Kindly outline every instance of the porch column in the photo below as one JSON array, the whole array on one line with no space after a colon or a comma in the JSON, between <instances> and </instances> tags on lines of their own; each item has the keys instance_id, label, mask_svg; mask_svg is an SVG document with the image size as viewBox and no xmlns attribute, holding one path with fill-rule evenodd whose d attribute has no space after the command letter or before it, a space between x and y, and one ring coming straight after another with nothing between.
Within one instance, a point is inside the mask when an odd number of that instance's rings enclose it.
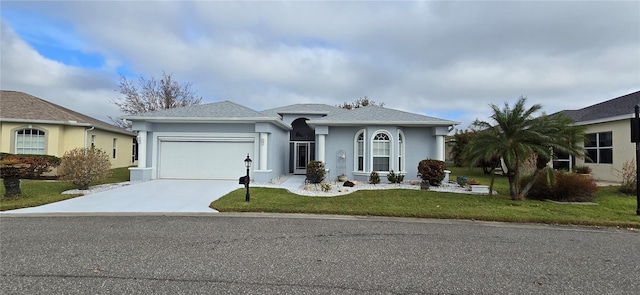
<instances>
[{"instance_id":1,"label":"porch column","mask_svg":"<svg viewBox=\"0 0 640 295\"><path fill-rule=\"evenodd\" d=\"M445 136L443 135L436 135L436 146L435 153L436 159L441 161L445 161Z\"/></svg>"},{"instance_id":2,"label":"porch column","mask_svg":"<svg viewBox=\"0 0 640 295\"><path fill-rule=\"evenodd\" d=\"M139 130L138 133L137 137L138 143L138 168L146 168L146 162L147 154L146 156L147 146L147 131L143 130Z\"/></svg>"},{"instance_id":3,"label":"porch column","mask_svg":"<svg viewBox=\"0 0 640 295\"><path fill-rule=\"evenodd\" d=\"M259 158L260 156L259 163L259 170L267 170L267 166L268 140L268 133L262 132L259 134L260 140L259 146L260 144L259 153Z\"/></svg>"},{"instance_id":4,"label":"porch column","mask_svg":"<svg viewBox=\"0 0 640 295\"><path fill-rule=\"evenodd\" d=\"M325 134L319 134L318 136L317 147L318 151L317 158L318 161L325 162Z\"/></svg>"}]
</instances>

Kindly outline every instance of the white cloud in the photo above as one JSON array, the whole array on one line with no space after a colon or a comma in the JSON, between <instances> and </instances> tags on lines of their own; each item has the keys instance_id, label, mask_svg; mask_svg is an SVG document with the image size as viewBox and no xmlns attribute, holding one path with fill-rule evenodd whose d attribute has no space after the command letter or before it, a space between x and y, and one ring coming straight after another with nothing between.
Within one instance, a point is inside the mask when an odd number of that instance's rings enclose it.
<instances>
[{"instance_id":1,"label":"white cloud","mask_svg":"<svg viewBox=\"0 0 640 295\"><path fill-rule=\"evenodd\" d=\"M334 105L366 95L391 107L462 119L466 125L476 117L487 118L490 103L498 104L525 95L531 103L542 103L548 112L582 107L637 90L640 80L640 3L630 2L306 2L109 2L3 3L3 9L9 8L29 16L33 14L65 23L74 30L59 41L76 40L67 45L100 54L107 60L100 71L70 67L42 57L19 38L13 38L25 49L5 53L5 34L3 34L3 84L44 92L44 84L93 97L116 96L117 69L123 66L145 77L158 76L162 70L173 73L179 81L190 81L205 101L230 100L258 109L275 107L291 103L314 102ZM5 55L25 60L27 64L5 63ZM25 77L5 77L15 72Z\"/></svg>"},{"instance_id":2,"label":"white cloud","mask_svg":"<svg viewBox=\"0 0 640 295\"><path fill-rule=\"evenodd\" d=\"M19 38L5 22L0 22L2 37L0 41L1 73L0 83L3 90L11 90L22 91L68 108L102 120L108 120L108 115L115 116L119 115L118 109L109 102L114 96L115 85L110 77L104 73L67 66L61 63L44 58L40 54Z\"/></svg>"}]
</instances>

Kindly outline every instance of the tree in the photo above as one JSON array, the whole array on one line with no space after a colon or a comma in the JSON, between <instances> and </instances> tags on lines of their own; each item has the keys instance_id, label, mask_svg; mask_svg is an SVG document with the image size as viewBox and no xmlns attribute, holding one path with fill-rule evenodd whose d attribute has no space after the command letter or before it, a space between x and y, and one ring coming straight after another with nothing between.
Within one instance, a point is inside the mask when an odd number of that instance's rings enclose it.
<instances>
[{"instance_id":1,"label":"tree","mask_svg":"<svg viewBox=\"0 0 640 295\"><path fill-rule=\"evenodd\" d=\"M88 189L90 184L93 182L107 177L110 173L111 164L107 153L100 149L94 148L76 148L66 152L63 156L58 170L61 180L69 181L78 189L84 190Z\"/></svg>"},{"instance_id":2,"label":"tree","mask_svg":"<svg viewBox=\"0 0 640 295\"><path fill-rule=\"evenodd\" d=\"M163 71L160 79L153 78L147 79L141 76L137 81L128 80L125 76L120 76L119 91L124 97L117 100L111 101L124 113L128 115L160 110L200 104L202 100L192 88L192 83L180 83L172 78L172 74L168 74ZM129 124L110 117L114 125L129 129Z\"/></svg>"},{"instance_id":3,"label":"tree","mask_svg":"<svg viewBox=\"0 0 640 295\"><path fill-rule=\"evenodd\" d=\"M346 102L340 105L337 105L338 107L343 108L349 110L351 110L355 108L365 107L371 105L376 105L382 107L384 106L384 103L378 103L372 100L371 100L367 98L369 97L365 96L361 98L360 98L355 101L350 103Z\"/></svg>"},{"instance_id":4,"label":"tree","mask_svg":"<svg viewBox=\"0 0 640 295\"><path fill-rule=\"evenodd\" d=\"M521 97L512 108L506 102L502 109L495 105L490 105L493 111L491 118L493 123L477 120L472 125L479 130L472 138L465 148L463 154L469 165L476 165L481 161L493 158L502 158L507 169L506 173L509 183L510 195L513 200L522 200L526 197L527 193L548 161L552 159L554 152L560 152L576 156L585 156L585 151L581 144L585 141L584 127L572 125L573 121L566 117L560 115L548 116L544 114L535 118L536 113L542 109L541 105L535 104L529 108L525 106L526 98ZM520 165L535 156L537 157L536 168L531 181L521 189L519 185L520 179Z\"/></svg>"}]
</instances>

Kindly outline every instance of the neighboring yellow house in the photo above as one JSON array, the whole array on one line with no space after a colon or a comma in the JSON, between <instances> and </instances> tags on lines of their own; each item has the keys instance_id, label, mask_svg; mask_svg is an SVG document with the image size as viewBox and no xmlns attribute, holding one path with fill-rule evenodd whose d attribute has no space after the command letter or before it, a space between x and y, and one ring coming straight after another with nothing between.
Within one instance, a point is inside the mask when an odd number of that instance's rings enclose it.
<instances>
[{"instance_id":1,"label":"neighboring yellow house","mask_svg":"<svg viewBox=\"0 0 640 295\"><path fill-rule=\"evenodd\" d=\"M57 105L23 92L1 90L0 95L0 152L16 154L45 154L60 157L67 151L79 147L94 147L104 150L110 157L112 168L131 166L135 160L133 156L135 133L126 130Z\"/></svg>"},{"instance_id":2,"label":"neighboring yellow house","mask_svg":"<svg viewBox=\"0 0 640 295\"><path fill-rule=\"evenodd\" d=\"M565 110L560 113L574 120L577 125L585 126L587 138L585 146L591 160L586 160L582 158L574 159L567 157L554 161L554 167L572 170L577 164L591 167L593 179L616 182L621 182L620 173L625 162L635 162L635 143L631 143L630 119L634 117L634 107L640 104L640 91L632 93L578 110Z\"/></svg>"}]
</instances>

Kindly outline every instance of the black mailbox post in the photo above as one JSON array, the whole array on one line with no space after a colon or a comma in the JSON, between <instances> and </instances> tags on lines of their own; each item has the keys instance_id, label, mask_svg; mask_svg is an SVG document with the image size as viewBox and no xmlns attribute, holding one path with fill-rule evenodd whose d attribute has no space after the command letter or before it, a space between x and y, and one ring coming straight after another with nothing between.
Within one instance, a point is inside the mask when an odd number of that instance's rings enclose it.
<instances>
[{"instance_id":1,"label":"black mailbox post","mask_svg":"<svg viewBox=\"0 0 640 295\"><path fill-rule=\"evenodd\" d=\"M640 216L640 183L637 179L638 175L640 175L640 105L636 105L634 108L635 113L635 117L631 121L631 141L635 143L636 147L636 187L637 207L636 214Z\"/></svg>"}]
</instances>

